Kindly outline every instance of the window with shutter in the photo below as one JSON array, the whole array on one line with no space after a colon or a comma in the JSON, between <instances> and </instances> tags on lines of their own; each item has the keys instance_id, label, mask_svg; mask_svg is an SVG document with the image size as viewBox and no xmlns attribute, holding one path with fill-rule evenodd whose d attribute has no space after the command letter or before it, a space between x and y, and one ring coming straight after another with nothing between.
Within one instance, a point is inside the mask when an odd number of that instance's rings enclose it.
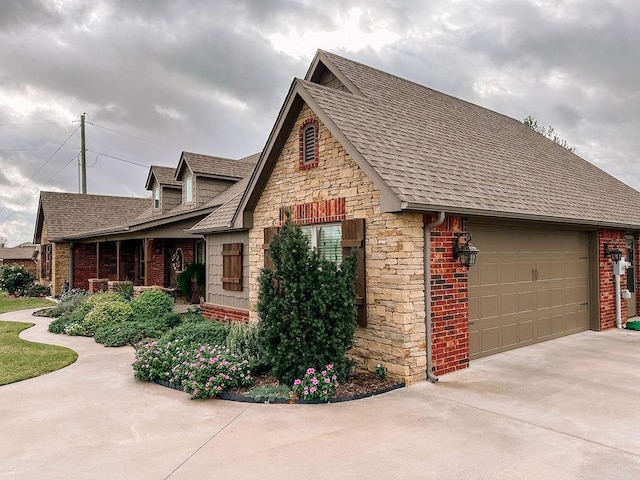
<instances>
[{"instance_id":1,"label":"window with shutter","mask_svg":"<svg viewBox=\"0 0 640 480\"><path fill-rule=\"evenodd\" d=\"M349 256L353 248L357 248L358 264L356 282L356 301L358 325L361 327L367 327L366 294L366 276L365 253L365 219L350 219L341 222L342 228L342 240L341 242L343 258Z\"/></svg>"},{"instance_id":2,"label":"window with shutter","mask_svg":"<svg viewBox=\"0 0 640 480\"><path fill-rule=\"evenodd\" d=\"M278 227L268 227L264 229L264 241L263 245L264 257L264 268L266 269L273 270L274 267L273 262L269 255L268 251L269 245L273 237L278 231Z\"/></svg>"},{"instance_id":3,"label":"window with shutter","mask_svg":"<svg viewBox=\"0 0 640 480\"><path fill-rule=\"evenodd\" d=\"M243 243L232 243L230 244L223 244L222 248L223 264L223 274L222 278L223 284L223 289L234 291L242 291L242 275Z\"/></svg>"}]
</instances>

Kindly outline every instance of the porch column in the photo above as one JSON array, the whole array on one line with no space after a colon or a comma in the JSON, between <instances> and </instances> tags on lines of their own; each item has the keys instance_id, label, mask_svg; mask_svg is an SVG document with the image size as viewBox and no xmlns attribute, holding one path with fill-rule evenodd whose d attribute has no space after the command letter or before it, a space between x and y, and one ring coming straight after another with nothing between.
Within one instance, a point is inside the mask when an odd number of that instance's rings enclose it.
<instances>
[{"instance_id":1,"label":"porch column","mask_svg":"<svg viewBox=\"0 0 640 480\"><path fill-rule=\"evenodd\" d=\"M121 280L120 275L120 264L121 260L120 257L120 250L121 242L122 241L118 240L114 243L116 243L116 281L120 281Z\"/></svg>"},{"instance_id":2,"label":"porch column","mask_svg":"<svg viewBox=\"0 0 640 480\"><path fill-rule=\"evenodd\" d=\"M145 286L151 285L150 279L151 275L150 262L151 253L150 251L150 247L152 240L147 238L143 239L144 257L144 268L145 278L144 282Z\"/></svg>"},{"instance_id":3,"label":"porch column","mask_svg":"<svg viewBox=\"0 0 640 480\"><path fill-rule=\"evenodd\" d=\"M100 242L96 242L96 278L100 278Z\"/></svg>"}]
</instances>

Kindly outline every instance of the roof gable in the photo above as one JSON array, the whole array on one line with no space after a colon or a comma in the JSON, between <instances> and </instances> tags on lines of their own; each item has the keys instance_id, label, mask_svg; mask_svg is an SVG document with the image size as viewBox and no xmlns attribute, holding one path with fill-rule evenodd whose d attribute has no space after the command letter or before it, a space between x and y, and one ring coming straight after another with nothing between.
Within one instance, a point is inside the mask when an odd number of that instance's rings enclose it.
<instances>
[{"instance_id":1,"label":"roof gable","mask_svg":"<svg viewBox=\"0 0 640 480\"><path fill-rule=\"evenodd\" d=\"M632 206L640 203L640 193L514 119L401 78L327 52L318 51L305 80L294 80L253 177L234 217L234 226L250 226L251 214L282 147L282 139L287 136L303 102L309 106L357 163L382 191L382 211L444 211L455 213L640 229L640 213ZM330 77L328 70L338 82L327 87L319 83Z\"/></svg>"},{"instance_id":2,"label":"roof gable","mask_svg":"<svg viewBox=\"0 0 640 480\"><path fill-rule=\"evenodd\" d=\"M175 172L175 168L162 166L152 165L149 170L148 176L145 185L145 190L152 190L154 183L154 179L157 184L161 186L166 186L176 188L181 188L181 183L174 178Z\"/></svg>"},{"instance_id":3,"label":"roof gable","mask_svg":"<svg viewBox=\"0 0 640 480\"><path fill-rule=\"evenodd\" d=\"M65 237L96 230L122 225L133 219L149 206L149 199L144 198L53 192L42 191L40 195L34 238L34 243L40 243L43 227L46 221L47 234L50 241L59 241Z\"/></svg>"},{"instance_id":4,"label":"roof gable","mask_svg":"<svg viewBox=\"0 0 640 480\"><path fill-rule=\"evenodd\" d=\"M225 180L231 180L238 181L251 172L255 164L255 155L251 155L241 160L235 160L222 157L217 157L189 152L183 152L174 173L174 180L181 180L185 168L189 168L194 175L198 175Z\"/></svg>"}]
</instances>

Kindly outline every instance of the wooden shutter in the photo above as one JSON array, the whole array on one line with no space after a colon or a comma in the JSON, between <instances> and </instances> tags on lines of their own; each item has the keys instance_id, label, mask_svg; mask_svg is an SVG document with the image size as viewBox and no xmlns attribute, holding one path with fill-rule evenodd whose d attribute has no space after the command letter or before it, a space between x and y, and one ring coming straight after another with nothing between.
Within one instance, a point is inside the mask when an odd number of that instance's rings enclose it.
<instances>
[{"instance_id":1,"label":"wooden shutter","mask_svg":"<svg viewBox=\"0 0 640 480\"><path fill-rule=\"evenodd\" d=\"M243 252L243 243L232 243L230 244L223 244L222 248L223 264L223 275L222 279L223 285L223 289L234 291L242 291L242 274Z\"/></svg>"},{"instance_id":2,"label":"wooden shutter","mask_svg":"<svg viewBox=\"0 0 640 480\"><path fill-rule=\"evenodd\" d=\"M268 227L264 229L264 241L263 245L264 255L264 268L266 269L273 270L274 268L273 262L268 253L269 244L278 231L278 227Z\"/></svg>"},{"instance_id":3,"label":"wooden shutter","mask_svg":"<svg viewBox=\"0 0 640 480\"><path fill-rule=\"evenodd\" d=\"M365 247L364 243L365 237L365 219L352 219L342 221L342 243L341 241L343 259L350 255L353 248L358 248L358 265L356 281L356 300L358 325L361 327L367 327L366 294L366 278Z\"/></svg>"}]
</instances>

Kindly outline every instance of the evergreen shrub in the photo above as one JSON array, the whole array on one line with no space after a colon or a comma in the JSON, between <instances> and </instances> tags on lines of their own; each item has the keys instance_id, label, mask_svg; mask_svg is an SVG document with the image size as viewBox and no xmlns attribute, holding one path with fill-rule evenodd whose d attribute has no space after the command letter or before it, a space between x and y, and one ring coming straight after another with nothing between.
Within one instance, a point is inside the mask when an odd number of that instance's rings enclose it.
<instances>
[{"instance_id":1,"label":"evergreen shrub","mask_svg":"<svg viewBox=\"0 0 640 480\"><path fill-rule=\"evenodd\" d=\"M262 268L259 279L259 296L257 306L260 330L260 342L267 364L271 366L273 374L282 382L291 385L294 380L303 377L309 367L332 364L339 378L347 377L352 363L345 355L352 345L356 326L355 281L357 269L357 255L355 251L339 265L322 259L310 246L300 227L294 225L289 215L280 232L273 237L268 250L273 263L273 269Z\"/></svg>"}]
</instances>

